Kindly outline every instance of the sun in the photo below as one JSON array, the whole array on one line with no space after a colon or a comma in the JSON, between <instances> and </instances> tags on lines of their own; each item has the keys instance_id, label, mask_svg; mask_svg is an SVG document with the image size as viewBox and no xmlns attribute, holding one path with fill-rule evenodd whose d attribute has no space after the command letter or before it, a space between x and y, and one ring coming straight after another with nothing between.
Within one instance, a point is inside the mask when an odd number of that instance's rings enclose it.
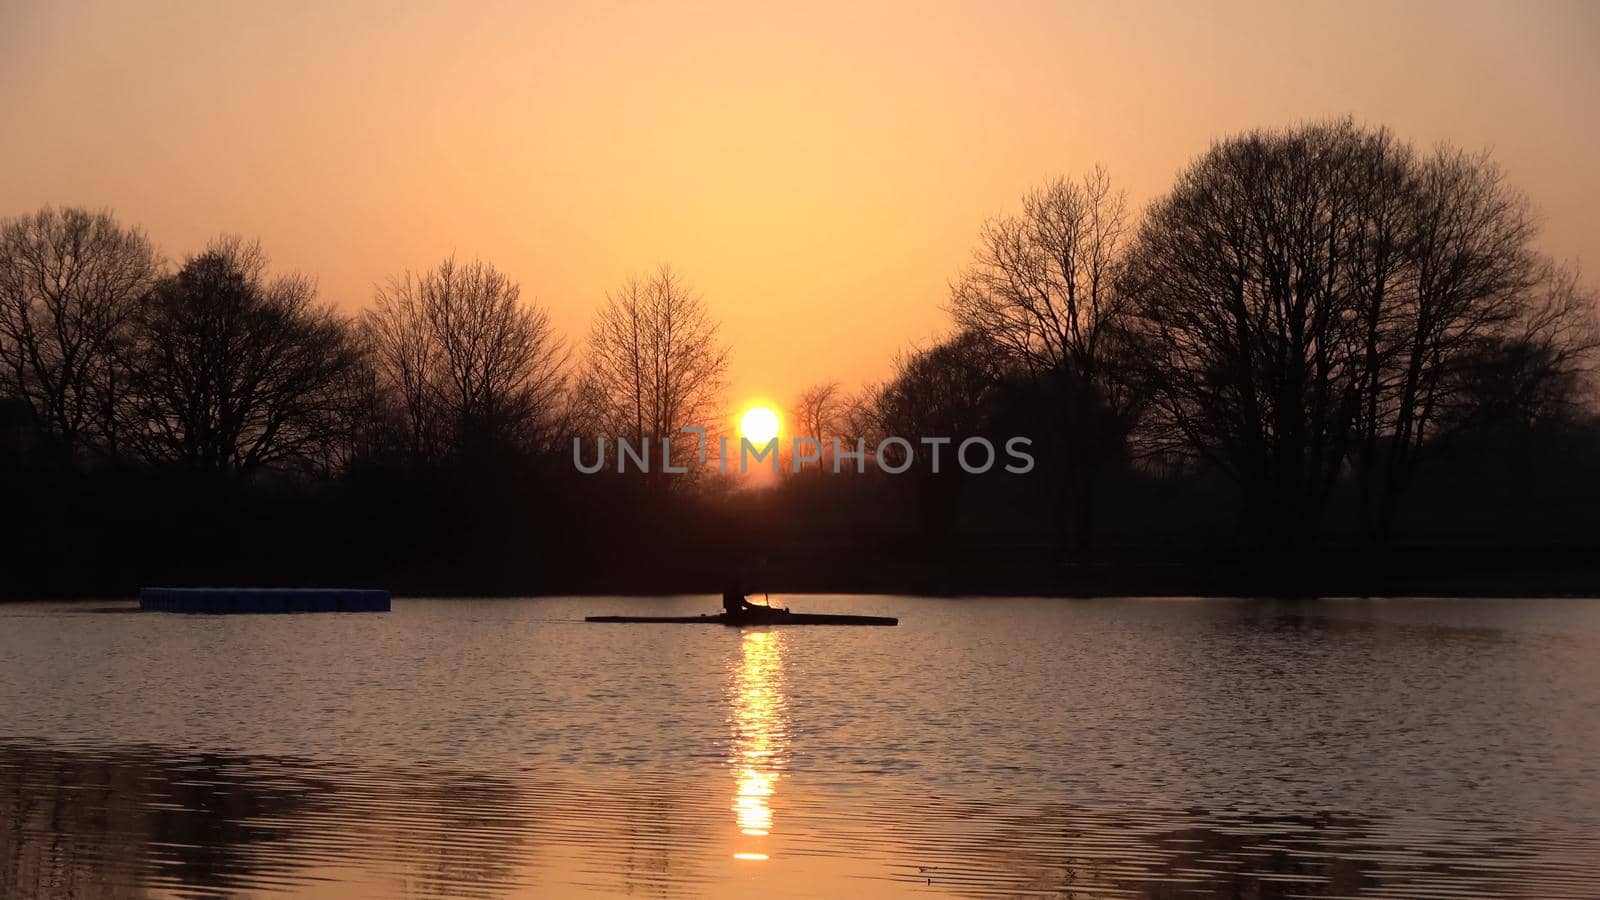
<instances>
[{"instance_id":1,"label":"sun","mask_svg":"<svg viewBox=\"0 0 1600 900\"><path fill-rule=\"evenodd\" d=\"M754 406L745 412L740 421L739 429L742 436L758 447L765 445L774 439L779 433L779 418L773 410L764 406Z\"/></svg>"}]
</instances>

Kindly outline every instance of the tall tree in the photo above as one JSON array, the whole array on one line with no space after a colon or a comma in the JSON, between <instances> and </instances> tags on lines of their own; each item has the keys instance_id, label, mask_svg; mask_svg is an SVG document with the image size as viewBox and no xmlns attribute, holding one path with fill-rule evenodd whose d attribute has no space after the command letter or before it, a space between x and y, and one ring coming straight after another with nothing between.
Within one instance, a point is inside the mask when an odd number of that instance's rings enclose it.
<instances>
[{"instance_id":1,"label":"tall tree","mask_svg":"<svg viewBox=\"0 0 1600 900\"><path fill-rule=\"evenodd\" d=\"M817 442L819 449L819 457L825 457L825 451L839 430L845 402L838 382L827 382L811 386L801 393L794 406L794 414L799 433L796 437L806 437ZM820 458L816 464L820 473L825 467Z\"/></svg>"},{"instance_id":2,"label":"tall tree","mask_svg":"<svg viewBox=\"0 0 1600 900\"><path fill-rule=\"evenodd\" d=\"M1500 457L1512 446L1521 458L1527 456L1532 439L1559 430L1573 430L1592 417L1593 379L1600 334L1596 320L1600 302L1593 290L1582 288L1577 269L1549 264L1542 270L1541 283L1511 323L1480 339L1452 361L1440 409L1431 414L1438 437L1420 449L1431 455L1455 454L1460 442L1472 443L1478 453Z\"/></svg>"},{"instance_id":3,"label":"tall tree","mask_svg":"<svg viewBox=\"0 0 1600 900\"><path fill-rule=\"evenodd\" d=\"M50 436L69 461L90 445L115 456L119 445L115 412L127 387L121 359L127 324L138 302L160 274L160 260L150 241L139 230L121 227L109 213L46 207L37 213L0 222L0 366L5 390L26 402L40 431Z\"/></svg>"},{"instance_id":4,"label":"tall tree","mask_svg":"<svg viewBox=\"0 0 1600 900\"><path fill-rule=\"evenodd\" d=\"M1358 456L1364 524L1369 535L1382 540L1390 533L1399 501L1432 447L1444 445L1454 422L1447 416L1464 384L1453 374L1487 343L1497 343L1520 324L1541 331L1560 325L1558 320L1529 315L1544 269L1530 245L1536 231L1525 196L1505 184L1501 171L1486 157L1443 146L1428 158L1412 164L1403 201L1405 255L1387 282L1369 277L1359 282L1364 290L1384 301L1365 307L1367 331L1391 333L1390 350L1372 358L1371 393Z\"/></svg>"},{"instance_id":5,"label":"tall tree","mask_svg":"<svg viewBox=\"0 0 1600 900\"><path fill-rule=\"evenodd\" d=\"M980 436L986 432L1004 373L1005 360L984 335L963 331L931 347L906 353L896 359L894 376L876 390L873 405L878 426L873 433L904 436L913 441L923 436L949 438L954 446L967 437Z\"/></svg>"},{"instance_id":6,"label":"tall tree","mask_svg":"<svg viewBox=\"0 0 1600 900\"><path fill-rule=\"evenodd\" d=\"M1365 130L1346 120L1283 131L1257 132L1220 142L1182 174L1173 192L1153 205L1130 255L1123 286L1137 308L1144 363L1160 414L1149 418L1153 440L1207 459L1240 485L1244 529L1265 542L1294 544L1314 534L1327 499L1348 463L1354 462L1366 527L1377 536L1386 535L1398 502L1429 447L1437 445L1463 381L1453 376L1469 358L1520 322L1548 330L1556 320L1526 315L1534 306L1542 266L1529 247L1534 231L1526 205L1487 158L1444 148L1425 158L1384 130Z\"/></svg>"},{"instance_id":7,"label":"tall tree","mask_svg":"<svg viewBox=\"0 0 1600 900\"><path fill-rule=\"evenodd\" d=\"M186 262L175 275L162 279L140 305L127 433L151 459L211 473L243 476L268 467L321 462L339 433L339 418L346 412L344 383L358 359L346 322L317 301L315 283L299 275L268 277L268 261L259 244L225 236Z\"/></svg>"},{"instance_id":8,"label":"tall tree","mask_svg":"<svg viewBox=\"0 0 1600 900\"><path fill-rule=\"evenodd\" d=\"M631 277L608 296L590 331L588 364L583 385L588 430L612 438L627 438L637 447L647 440L659 448L658 438L668 438L687 449L682 427L704 426L714 432L730 354L702 299L675 270L663 264L652 275ZM674 450L674 465L690 461L690 453Z\"/></svg>"},{"instance_id":9,"label":"tall tree","mask_svg":"<svg viewBox=\"0 0 1600 900\"><path fill-rule=\"evenodd\" d=\"M1116 274L1127 232L1126 195L1113 189L1106 171L1098 167L1076 182L1058 178L1024 196L1021 213L992 220L983 228L972 265L952 290L950 309L960 329L987 341L1012 366L1047 382L1057 398L1053 430L1060 446L1065 529L1074 543L1087 544L1092 536L1097 478L1106 460L1122 449L1134 405L1125 362L1130 306L1117 288Z\"/></svg>"},{"instance_id":10,"label":"tall tree","mask_svg":"<svg viewBox=\"0 0 1600 900\"><path fill-rule=\"evenodd\" d=\"M1353 282L1352 254L1364 236L1360 197L1348 176L1380 163L1368 138L1347 121L1280 132L1257 132L1221 142L1180 176L1174 191L1151 207L1129 267L1130 295L1136 297L1148 336L1148 361L1163 415L1158 420L1188 449L1212 462L1240 485L1243 528L1260 541L1293 545L1312 532L1346 457L1367 380L1363 296Z\"/></svg>"},{"instance_id":11,"label":"tall tree","mask_svg":"<svg viewBox=\"0 0 1600 900\"><path fill-rule=\"evenodd\" d=\"M869 439L869 449L885 438L896 435L912 443L912 459L907 461L904 447L888 446L879 464L897 467L910 463L909 481L915 496L918 519L925 539L936 545L952 538L965 484L957 455L966 438L987 436L997 408L1006 361L985 335L963 331L931 347L903 354L895 361L895 372L887 382L869 391L869 399L860 412L867 420L860 435ZM922 443L921 438L945 438L944 446L929 446Z\"/></svg>"},{"instance_id":12,"label":"tall tree","mask_svg":"<svg viewBox=\"0 0 1600 900\"><path fill-rule=\"evenodd\" d=\"M450 258L419 277L407 273L377 291L374 308L364 316L365 332L374 351L380 376L400 402L411 454L422 459L470 456L511 448L536 451L548 448L561 429L569 354L563 341L555 334L546 309L521 301L519 286L489 263L476 260L463 265Z\"/></svg>"}]
</instances>

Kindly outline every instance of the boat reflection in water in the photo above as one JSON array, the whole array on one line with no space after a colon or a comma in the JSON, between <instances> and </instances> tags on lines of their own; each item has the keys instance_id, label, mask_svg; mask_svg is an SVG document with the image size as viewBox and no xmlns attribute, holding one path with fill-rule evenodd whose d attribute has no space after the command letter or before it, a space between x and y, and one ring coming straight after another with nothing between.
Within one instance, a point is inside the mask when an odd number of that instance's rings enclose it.
<instances>
[{"instance_id":1,"label":"boat reflection in water","mask_svg":"<svg viewBox=\"0 0 1600 900\"><path fill-rule=\"evenodd\" d=\"M734 857L741 860L759 861L768 859L765 841L773 829L772 800L784 760L788 740L781 654L782 642L779 632L749 629L742 634L740 662L732 674L729 691L731 711L732 751L730 762L735 776L736 790L732 807L740 833Z\"/></svg>"}]
</instances>

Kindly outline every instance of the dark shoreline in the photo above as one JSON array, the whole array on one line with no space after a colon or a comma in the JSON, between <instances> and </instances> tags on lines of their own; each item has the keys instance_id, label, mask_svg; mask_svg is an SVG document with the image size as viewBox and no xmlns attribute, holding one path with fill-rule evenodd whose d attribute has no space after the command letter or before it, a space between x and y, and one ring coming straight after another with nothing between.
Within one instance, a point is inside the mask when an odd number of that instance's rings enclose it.
<instances>
[{"instance_id":1,"label":"dark shoreline","mask_svg":"<svg viewBox=\"0 0 1600 900\"><path fill-rule=\"evenodd\" d=\"M1157 553L1145 548L1107 548L1055 560L1035 546L952 549L938 562L910 553L848 554L775 553L760 566L745 569L745 583L753 591L787 594L881 594L956 598L1037 596L1065 598L1214 597L1312 598L1319 597L1600 597L1600 549L1586 546L1450 546L1399 547L1381 550L1331 547L1267 556L1235 548L1188 548ZM586 579L555 572L545 579L512 578L465 582L431 573L423 576L352 573L313 579L317 586L385 588L399 597L450 597L628 596L638 598L718 593L729 573L706 565L703 560L621 560ZM305 585L244 572L210 572L191 578L168 578L163 585L288 587ZM21 591L0 597L0 601L93 600L100 602L135 599L138 591L130 586L127 593L101 591L71 595Z\"/></svg>"}]
</instances>

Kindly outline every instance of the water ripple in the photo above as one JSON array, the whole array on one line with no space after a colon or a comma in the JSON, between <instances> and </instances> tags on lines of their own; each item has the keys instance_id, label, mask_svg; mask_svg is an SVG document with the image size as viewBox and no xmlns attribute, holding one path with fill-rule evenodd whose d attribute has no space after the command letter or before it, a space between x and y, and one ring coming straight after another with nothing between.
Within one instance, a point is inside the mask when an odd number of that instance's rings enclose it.
<instances>
[{"instance_id":1,"label":"water ripple","mask_svg":"<svg viewBox=\"0 0 1600 900\"><path fill-rule=\"evenodd\" d=\"M906 598L817 598L796 604L901 616L902 628L833 631L583 628L573 613L626 608L627 600L400 603L391 617L199 617L85 614L80 607L0 608L0 897L175 896L469 897L631 895L690 897L922 895L1179 898L1412 897L1600 897L1600 774L1592 751L1600 726L1600 615L1577 601L992 601L957 603ZM701 601L658 601L673 611Z\"/></svg>"}]
</instances>

